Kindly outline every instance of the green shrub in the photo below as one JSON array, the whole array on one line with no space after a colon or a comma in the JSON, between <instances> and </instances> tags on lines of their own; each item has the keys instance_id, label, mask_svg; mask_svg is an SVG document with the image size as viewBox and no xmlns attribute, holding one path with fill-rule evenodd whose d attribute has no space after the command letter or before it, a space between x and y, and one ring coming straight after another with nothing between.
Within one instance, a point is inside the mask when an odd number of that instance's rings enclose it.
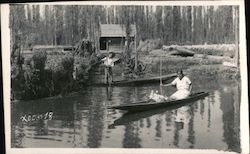
<instances>
[{"instance_id":1,"label":"green shrub","mask_svg":"<svg viewBox=\"0 0 250 154\"><path fill-rule=\"evenodd\" d=\"M64 69L65 70L69 70L67 71L73 72L74 64L74 58L72 57L65 57L63 58L61 63Z\"/></svg>"},{"instance_id":2,"label":"green shrub","mask_svg":"<svg viewBox=\"0 0 250 154\"><path fill-rule=\"evenodd\" d=\"M40 70L44 70L46 61L47 59L47 53L43 51L38 51L40 52L35 52L32 58L33 62L33 67L36 69Z\"/></svg>"},{"instance_id":3,"label":"green shrub","mask_svg":"<svg viewBox=\"0 0 250 154\"><path fill-rule=\"evenodd\" d=\"M86 82L88 78L89 72L92 66L100 60L95 53L86 57L78 56L73 57L71 54L55 54L57 55L51 54L47 54L43 49L39 51L35 52L31 59L32 60L25 63L26 66L24 70L16 75L12 77L12 99L34 99L58 95L62 95L66 94L75 90L79 90L82 86ZM73 80L73 73L76 68L78 73L78 80ZM15 72L16 66L12 64L12 72Z\"/></svg>"}]
</instances>

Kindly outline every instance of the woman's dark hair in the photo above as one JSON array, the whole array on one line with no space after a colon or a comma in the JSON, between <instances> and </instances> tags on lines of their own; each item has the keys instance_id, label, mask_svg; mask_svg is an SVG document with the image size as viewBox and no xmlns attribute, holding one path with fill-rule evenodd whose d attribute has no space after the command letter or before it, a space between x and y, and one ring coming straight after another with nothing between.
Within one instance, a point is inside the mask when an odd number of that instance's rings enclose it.
<instances>
[{"instance_id":1,"label":"woman's dark hair","mask_svg":"<svg viewBox=\"0 0 250 154\"><path fill-rule=\"evenodd\" d=\"M179 73L183 75L183 71L184 70L180 69L177 71L177 75Z\"/></svg>"},{"instance_id":2,"label":"woman's dark hair","mask_svg":"<svg viewBox=\"0 0 250 154\"><path fill-rule=\"evenodd\" d=\"M113 52L109 52L108 56L109 55L111 54L111 58L115 57L115 53Z\"/></svg>"}]
</instances>

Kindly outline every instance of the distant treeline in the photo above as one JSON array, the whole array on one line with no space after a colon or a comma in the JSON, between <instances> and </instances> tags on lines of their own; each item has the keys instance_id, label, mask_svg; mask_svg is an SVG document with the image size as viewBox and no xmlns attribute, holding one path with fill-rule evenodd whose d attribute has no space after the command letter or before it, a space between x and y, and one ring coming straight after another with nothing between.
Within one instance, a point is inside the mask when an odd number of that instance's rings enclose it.
<instances>
[{"instance_id":1,"label":"distant treeline","mask_svg":"<svg viewBox=\"0 0 250 154\"><path fill-rule=\"evenodd\" d=\"M112 6L90 5L33 5L25 4L17 5L10 5L10 26L11 30L12 44L14 43L18 34L21 39L23 48L36 44L45 45L74 45L82 39L85 38L89 39L93 41L99 38L95 36L98 33L100 24L124 24L122 25L136 24L137 30L137 36L138 40L153 39L161 39L164 44L201 44L234 43L235 39L236 25L235 20L236 14L239 10L239 6Z\"/></svg>"}]
</instances>

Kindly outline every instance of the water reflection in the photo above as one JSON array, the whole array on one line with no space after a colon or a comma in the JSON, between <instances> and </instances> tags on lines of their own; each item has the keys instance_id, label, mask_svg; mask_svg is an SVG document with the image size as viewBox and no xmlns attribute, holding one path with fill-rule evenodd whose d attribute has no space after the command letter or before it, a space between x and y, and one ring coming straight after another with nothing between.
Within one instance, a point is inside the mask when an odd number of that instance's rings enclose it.
<instances>
[{"instance_id":1,"label":"water reflection","mask_svg":"<svg viewBox=\"0 0 250 154\"><path fill-rule=\"evenodd\" d=\"M201 87L200 84L194 85L195 91L209 91L209 96L203 99L187 104L172 107L156 109L144 112L131 114L116 110L107 110L106 105L124 104L147 99L147 95L152 89L158 90L167 95L171 94L173 90L168 88L159 89L159 86L141 87L90 87L81 92L65 98L53 98L30 101L12 102L11 108L12 114L11 125L11 146L16 148L29 147L80 147L93 148L104 147L111 148L115 147L134 148L185 148L214 149L240 152L239 122L240 118L239 110L240 104L240 87L235 83L220 84L219 88L217 83L208 83L209 87ZM24 123L20 119L21 116L27 114L42 114L52 110L54 116L52 120L40 120Z\"/></svg>"},{"instance_id":2,"label":"water reflection","mask_svg":"<svg viewBox=\"0 0 250 154\"><path fill-rule=\"evenodd\" d=\"M223 116L222 116L224 124L223 127L224 131L223 135L224 139L223 139L227 144L230 150L231 149L235 149L238 151L241 149L236 145L239 145L240 144L239 135L237 132L239 132L239 128L235 127L235 125L240 125L240 117L238 112L240 103L234 103L240 101L238 93L239 93L239 86L235 86L237 87L232 87L232 91L226 91L225 93L221 93L221 97L219 97L228 103L226 104L221 104L220 107L223 112ZM229 96L227 95L228 93L229 95Z\"/></svg>"},{"instance_id":3,"label":"water reflection","mask_svg":"<svg viewBox=\"0 0 250 154\"><path fill-rule=\"evenodd\" d=\"M106 92L107 100L110 101L112 100L113 87L106 87Z\"/></svg>"},{"instance_id":4,"label":"water reflection","mask_svg":"<svg viewBox=\"0 0 250 154\"><path fill-rule=\"evenodd\" d=\"M189 122L187 122L188 124L188 138L187 140L190 144L189 148L194 148L195 141L195 137L194 124L194 110L192 107L189 112Z\"/></svg>"},{"instance_id":5,"label":"water reflection","mask_svg":"<svg viewBox=\"0 0 250 154\"><path fill-rule=\"evenodd\" d=\"M155 137L159 137L158 138L162 137L162 131L161 133L162 125L161 127L162 123L161 119L157 119L156 122L155 130L156 132Z\"/></svg>"},{"instance_id":6,"label":"water reflection","mask_svg":"<svg viewBox=\"0 0 250 154\"><path fill-rule=\"evenodd\" d=\"M123 147L126 148L139 148L142 146L140 145L141 139L139 137L138 129L139 131L138 125L137 123L133 124L135 123L129 123L129 124L125 126L124 137L122 143L123 141Z\"/></svg>"},{"instance_id":7,"label":"water reflection","mask_svg":"<svg viewBox=\"0 0 250 154\"><path fill-rule=\"evenodd\" d=\"M183 123L181 122L175 122L174 128L175 128L174 132L174 136L173 145L178 148L179 146L179 142L180 138L179 140L180 132L179 132L182 128L183 130Z\"/></svg>"},{"instance_id":8,"label":"water reflection","mask_svg":"<svg viewBox=\"0 0 250 154\"><path fill-rule=\"evenodd\" d=\"M88 116L88 123L87 128L88 126L87 146L91 148L96 148L101 146L102 134L103 129L104 125L104 112L102 100L104 96L102 95L96 95L102 93L101 89L94 89L96 90L91 89L91 95L96 96L91 98L92 105L89 108L89 115L91 115L92 116Z\"/></svg>"}]
</instances>

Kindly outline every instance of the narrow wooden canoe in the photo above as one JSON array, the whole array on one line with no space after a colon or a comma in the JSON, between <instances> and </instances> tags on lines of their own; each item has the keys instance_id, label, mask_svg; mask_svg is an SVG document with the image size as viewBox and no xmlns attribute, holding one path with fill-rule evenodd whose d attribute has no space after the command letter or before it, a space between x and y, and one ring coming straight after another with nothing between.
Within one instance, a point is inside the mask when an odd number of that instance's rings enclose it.
<instances>
[{"instance_id":1,"label":"narrow wooden canoe","mask_svg":"<svg viewBox=\"0 0 250 154\"><path fill-rule=\"evenodd\" d=\"M161 79L164 83L168 81L169 80L176 78L178 76L175 74L170 74L168 75L160 76L148 78L144 78L129 80L125 80L115 81L112 83L110 84L113 86L131 86L140 85L156 83L160 83L160 81ZM98 83L93 85L97 86L106 86L109 84L100 83Z\"/></svg>"},{"instance_id":2,"label":"narrow wooden canoe","mask_svg":"<svg viewBox=\"0 0 250 154\"><path fill-rule=\"evenodd\" d=\"M207 92L198 92L200 93L195 93L191 95L187 98L179 100L172 100L159 102L155 102L150 100L133 103L124 105L110 106L109 105L108 109L114 109L125 110L129 112L136 112L148 110L158 108L171 106L179 104L187 103L195 101L205 97L209 95Z\"/></svg>"},{"instance_id":3,"label":"narrow wooden canoe","mask_svg":"<svg viewBox=\"0 0 250 154\"><path fill-rule=\"evenodd\" d=\"M193 102L185 103L178 103L178 104L166 107L156 108L151 110L147 110L139 112L127 112L124 114L119 118L114 121L113 124L109 125L109 128L113 128L115 126L121 125L125 125L131 122L138 121L138 120L150 117L156 114L161 114L168 111L174 110L180 108L184 106L189 106L195 103L195 101L191 101Z\"/></svg>"}]
</instances>

